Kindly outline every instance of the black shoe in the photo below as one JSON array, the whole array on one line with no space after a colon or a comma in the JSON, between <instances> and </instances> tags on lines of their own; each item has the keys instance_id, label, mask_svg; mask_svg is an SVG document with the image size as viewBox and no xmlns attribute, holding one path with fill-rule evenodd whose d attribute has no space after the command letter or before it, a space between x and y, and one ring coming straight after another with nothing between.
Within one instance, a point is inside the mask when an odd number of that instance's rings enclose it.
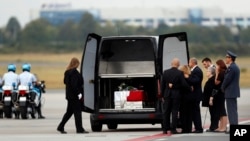
<instances>
[{"instance_id":1,"label":"black shoe","mask_svg":"<svg viewBox=\"0 0 250 141\"><path fill-rule=\"evenodd\" d=\"M181 133L186 134L191 133L191 131L182 130Z\"/></svg>"},{"instance_id":2,"label":"black shoe","mask_svg":"<svg viewBox=\"0 0 250 141\"><path fill-rule=\"evenodd\" d=\"M207 129L206 132L215 132L215 130Z\"/></svg>"},{"instance_id":3,"label":"black shoe","mask_svg":"<svg viewBox=\"0 0 250 141\"><path fill-rule=\"evenodd\" d=\"M196 130L191 133L203 133L203 130Z\"/></svg>"},{"instance_id":4,"label":"black shoe","mask_svg":"<svg viewBox=\"0 0 250 141\"><path fill-rule=\"evenodd\" d=\"M37 117L39 118L37 119L45 119L45 117L41 115Z\"/></svg>"},{"instance_id":5,"label":"black shoe","mask_svg":"<svg viewBox=\"0 0 250 141\"><path fill-rule=\"evenodd\" d=\"M78 131L77 134L86 134L90 132L83 130L85 131Z\"/></svg>"},{"instance_id":6,"label":"black shoe","mask_svg":"<svg viewBox=\"0 0 250 141\"><path fill-rule=\"evenodd\" d=\"M62 134L67 134L67 132L61 129L57 128L57 132L58 131Z\"/></svg>"},{"instance_id":7,"label":"black shoe","mask_svg":"<svg viewBox=\"0 0 250 141\"><path fill-rule=\"evenodd\" d=\"M179 134L181 133L175 130L174 130L170 132L173 134Z\"/></svg>"},{"instance_id":8,"label":"black shoe","mask_svg":"<svg viewBox=\"0 0 250 141\"><path fill-rule=\"evenodd\" d=\"M33 114L31 114L32 119L35 119L37 117Z\"/></svg>"}]
</instances>

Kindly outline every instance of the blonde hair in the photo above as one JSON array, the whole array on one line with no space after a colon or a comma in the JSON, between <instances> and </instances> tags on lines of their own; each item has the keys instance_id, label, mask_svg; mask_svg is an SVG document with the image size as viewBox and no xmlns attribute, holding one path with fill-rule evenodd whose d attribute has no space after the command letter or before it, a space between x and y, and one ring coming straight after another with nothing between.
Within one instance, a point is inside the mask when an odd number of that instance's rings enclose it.
<instances>
[{"instance_id":1,"label":"blonde hair","mask_svg":"<svg viewBox=\"0 0 250 141\"><path fill-rule=\"evenodd\" d=\"M67 70L75 68L79 68L78 67L80 63L79 60L75 57L73 57L70 62L68 66L67 65Z\"/></svg>"},{"instance_id":2,"label":"blonde hair","mask_svg":"<svg viewBox=\"0 0 250 141\"><path fill-rule=\"evenodd\" d=\"M187 75L191 74L191 73L190 69L188 65L182 65L179 67L179 71L180 70L185 74L189 74Z\"/></svg>"}]
</instances>

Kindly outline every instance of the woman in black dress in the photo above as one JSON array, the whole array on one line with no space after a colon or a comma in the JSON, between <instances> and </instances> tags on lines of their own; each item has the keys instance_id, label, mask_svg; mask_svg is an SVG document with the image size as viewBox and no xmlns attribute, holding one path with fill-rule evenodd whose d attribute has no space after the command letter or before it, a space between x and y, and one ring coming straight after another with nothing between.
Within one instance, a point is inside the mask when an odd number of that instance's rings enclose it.
<instances>
[{"instance_id":1,"label":"woman in black dress","mask_svg":"<svg viewBox=\"0 0 250 141\"><path fill-rule=\"evenodd\" d=\"M215 84L217 89L219 90L216 96L216 97L218 104L217 103L218 107L217 108L219 109L217 114L219 115L220 119L219 128L218 128L214 131L220 132L224 132L226 131L227 121L227 115L225 105L225 99L224 94L221 90L221 85L224 79L225 72L227 68L225 63L222 59L216 61L216 71Z\"/></svg>"}]
</instances>

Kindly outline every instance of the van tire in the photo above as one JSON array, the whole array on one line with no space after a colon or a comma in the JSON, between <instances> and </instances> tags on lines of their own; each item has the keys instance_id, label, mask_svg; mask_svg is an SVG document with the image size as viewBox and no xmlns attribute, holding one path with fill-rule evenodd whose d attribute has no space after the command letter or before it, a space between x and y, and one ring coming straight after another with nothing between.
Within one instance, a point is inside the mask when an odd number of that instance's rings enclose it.
<instances>
[{"instance_id":1,"label":"van tire","mask_svg":"<svg viewBox=\"0 0 250 141\"><path fill-rule=\"evenodd\" d=\"M117 129L118 125L119 124L115 124L109 123L111 124L107 124L108 129Z\"/></svg>"},{"instance_id":2,"label":"van tire","mask_svg":"<svg viewBox=\"0 0 250 141\"><path fill-rule=\"evenodd\" d=\"M93 132L100 132L102 129L102 124L100 122L91 120L91 128Z\"/></svg>"}]
</instances>

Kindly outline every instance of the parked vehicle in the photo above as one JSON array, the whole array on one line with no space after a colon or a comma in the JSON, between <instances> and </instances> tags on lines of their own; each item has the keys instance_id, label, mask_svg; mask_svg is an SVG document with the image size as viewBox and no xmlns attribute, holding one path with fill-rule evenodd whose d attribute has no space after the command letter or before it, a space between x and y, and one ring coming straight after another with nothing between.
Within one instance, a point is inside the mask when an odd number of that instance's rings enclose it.
<instances>
[{"instance_id":1,"label":"parked vehicle","mask_svg":"<svg viewBox=\"0 0 250 141\"><path fill-rule=\"evenodd\" d=\"M187 37L186 32L181 32L179 33L175 33L156 36L122 36L102 37L93 33L89 34L86 41L82 57L81 72L84 79L84 107L83 111L91 113L90 116L90 120L92 131L101 131L103 124L107 124L108 129L117 129L119 124L162 124L162 116L159 84L161 76L164 70L170 67L172 58L176 57L179 58L182 64L187 64L189 57ZM121 87L124 83L128 86L124 93L122 92ZM136 92L132 91L134 90L139 90Z\"/></svg>"}]
</instances>

